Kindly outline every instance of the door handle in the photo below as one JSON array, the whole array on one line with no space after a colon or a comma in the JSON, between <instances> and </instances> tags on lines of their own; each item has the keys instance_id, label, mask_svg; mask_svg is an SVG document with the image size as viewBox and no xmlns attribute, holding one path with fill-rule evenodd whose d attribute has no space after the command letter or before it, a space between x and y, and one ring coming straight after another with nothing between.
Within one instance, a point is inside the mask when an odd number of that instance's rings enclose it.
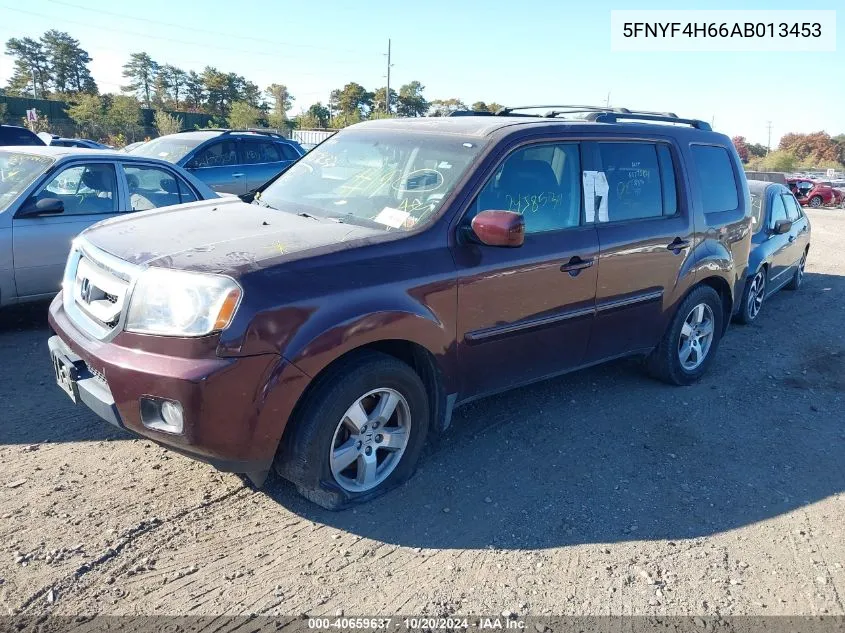
<instances>
[{"instance_id":1,"label":"door handle","mask_svg":"<svg viewBox=\"0 0 845 633\"><path fill-rule=\"evenodd\" d=\"M678 237L676 237L667 247L668 250L677 251L686 248L690 246L690 240L684 240Z\"/></svg>"},{"instance_id":2,"label":"door handle","mask_svg":"<svg viewBox=\"0 0 845 633\"><path fill-rule=\"evenodd\" d=\"M234 178L239 178L244 176L246 174L242 173L233 173L232 176Z\"/></svg>"},{"instance_id":3,"label":"door handle","mask_svg":"<svg viewBox=\"0 0 845 633\"><path fill-rule=\"evenodd\" d=\"M594 258L582 259L578 256L573 256L568 263L562 265L559 269L563 272L567 272L572 276L578 275L581 270L591 267L594 263Z\"/></svg>"},{"instance_id":4,"label":"door handle","mask_svg":"<svg viewBox=\"0 0 845 633\"><path fill-rule=\"evenodd\" d=\"M789 242L791 243L795 241L796 240L796 236L795 235L791 235L788 239Z\"/></svg>"}]
</instances>

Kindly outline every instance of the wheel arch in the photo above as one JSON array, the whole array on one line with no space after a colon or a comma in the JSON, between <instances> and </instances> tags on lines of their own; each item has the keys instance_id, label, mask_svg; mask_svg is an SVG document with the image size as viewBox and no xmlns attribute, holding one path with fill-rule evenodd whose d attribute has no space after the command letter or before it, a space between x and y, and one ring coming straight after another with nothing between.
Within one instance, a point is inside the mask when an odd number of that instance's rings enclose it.
<instances>
[{"instance_id":1,"label":"wheel arch","mask_svg":"<svg viewBox=\"0 0 845 633\"><path fill-rule=\"evenodd\" d=\"M722 335L726 330L733 314L734 302L730 285L727 280L720 276L716 275L712 275L698 281L688 292L687 295L700 286L708 286L714 289L720 297L722 305L723 318Z\"/></svg>"}]
</instances>

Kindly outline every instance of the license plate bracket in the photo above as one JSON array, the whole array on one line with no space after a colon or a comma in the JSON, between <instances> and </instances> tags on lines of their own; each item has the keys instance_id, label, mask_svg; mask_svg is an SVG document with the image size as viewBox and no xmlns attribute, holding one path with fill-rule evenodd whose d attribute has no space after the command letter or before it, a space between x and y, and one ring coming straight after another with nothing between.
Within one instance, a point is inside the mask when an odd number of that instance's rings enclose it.
<instances>
[{"instance_id":1,"label":"license plate bracket","mask_svg":"<svg viewBox=\"0 0 845 633\"><path fill-rule=\"evenodd\" d=\"M77 403L79 396L77 382L79 376L77 368L72 361L58 351L53 351L52 355L52 359L56 381L58 386L67 394L74 403Z\"/></svg>"}]
</instances>

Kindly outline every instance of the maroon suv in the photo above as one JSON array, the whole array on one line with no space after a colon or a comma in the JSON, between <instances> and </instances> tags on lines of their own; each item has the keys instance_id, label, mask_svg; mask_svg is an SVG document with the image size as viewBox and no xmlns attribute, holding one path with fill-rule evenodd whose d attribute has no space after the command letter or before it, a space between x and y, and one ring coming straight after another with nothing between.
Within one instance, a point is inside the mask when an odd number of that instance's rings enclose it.
<instances>
[{"instance_id":1,"label":"maroon suv","mask_svg":"<svg viewBox=\"0 0 845 633\"><path fill-rule=\"evenodd\" d=\"M61 293L50 306L50 348L59 386L110 422L226 470L246 473L260 485L271 468L295 483L302 494L325 507L335 508L370 498L410 477L427 437L448 427L455 406L479 397L622 356L643 355L652 374L672 384L687 384L699 378L710 364L744 287L750 244L747 185L731 140L696 120L596 108L582 120L560 120L556 114L371 121L340 131L246 201L234 198L188 204L106 221L84 232L73 244Z\"/></svg>"}]
</instances>

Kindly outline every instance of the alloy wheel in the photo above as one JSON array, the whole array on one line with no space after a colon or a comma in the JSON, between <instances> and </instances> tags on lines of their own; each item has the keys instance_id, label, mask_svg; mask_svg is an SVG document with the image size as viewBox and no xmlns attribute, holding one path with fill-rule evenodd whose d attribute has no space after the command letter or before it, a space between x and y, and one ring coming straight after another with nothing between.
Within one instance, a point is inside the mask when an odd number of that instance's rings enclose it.
<instances>
[{"instance_id":1,"label":"alloy wheel","mask_svg":"<svg viewBox=\"0 0 845 633\"><path fill-rule=\"evenodd\" d=\"M802 256L797 273L797 280L796 287L800 287L803 282L803 278L805 273L806 253Z\"/></svg>"},{"instance_id":2,"label":"alloy wheel","mask_svg":"<svg viewBox=\"0 0 845 633\"><path fill-rule=\"evenodd\" d=\"M761 309L763 301L765 297L766 283L765 273L762 270L757 273L753 279L749 290L747 311L752 320L758 315Z\"/></svg>"},{"instance_id":3,"label":"alloy wheel","mask_svg":"<svg viewBox=\"0 0 845 633\"><path fill-rule=\"evenodd\" d=\"M384 482L398 465L409 442L411 422L410 408L406 400L398 391L388 388L377 388L361 396L348 408L336 428L330 450L329 461L332 474L338 485L350 492L364 492L372 489Z\"/></svg>"},{"instance_id":4,"label":"alloy wheel","mask_svg":"<svg viewBox=\"0 0 845 633\"><path fill-rule=\"evenodd\" d=\"M707 356L713 342L715 319L711 307L705 303L700 303L692 308L685 320L681 330L678 348L678 358L683 369L687 371L693 371L701 365Z\"/></svg>"},{"instance_id":5,"label":"alloy wheel","mask_svg":"<svg viewBox=\"0 0 845 633\"><path fill-rule=\"evenodd\" d=\"M809 205L813 208L818 208L822 206L822 198L819 196L814 196L809 200Z\"/></svg>"}]
</instances>

